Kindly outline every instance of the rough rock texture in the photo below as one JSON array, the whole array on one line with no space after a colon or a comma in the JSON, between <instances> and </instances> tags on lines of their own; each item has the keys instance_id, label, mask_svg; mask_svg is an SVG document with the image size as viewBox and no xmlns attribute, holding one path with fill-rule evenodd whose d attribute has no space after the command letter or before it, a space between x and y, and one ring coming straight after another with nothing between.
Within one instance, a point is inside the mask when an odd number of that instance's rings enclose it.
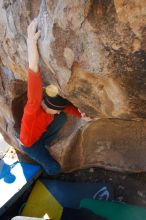
<instances>
[{"instance_id":1,"label":"rough rock texture","mask_svg":"<svg viewBox=\"0 0 146 220\"><path fill-rule=\"evenodd\" d=\"M75 142L75 138L71 138L74 134L76 138L79 131L82 133L78 141L83 144L86 139L90 141L85 154L80 153L81 158L78 159L78 163L74 162L74 167L66 168L68 171L76 168L80 168L93 165L116 168L122 170L145 170L145 162L143 158L145 151L143 143L144 136L135 136L135 140L131 140L135 131L130 132L126 130L126 125L137 128L137 133L141 133L141 125L145 124L146 114L146 1L128 0L82 0L78 1L64 0L25 0L21 1L17 0L0 0L0 53L1 57L0 64L0 75L1 79L0 100L1 107L0 116L0 129L3 134L9 143L17 146L17 142L14 135L19 132L19 127L24 105L26 100L27 78L27 67L28 67L26 42L27 35L26 30L29 23L35 16L38 16L41 37L39 41L39 47L41 59L40 65L44 79L44 84L53 83L57 85L62 95L74 103L81 111L86 113L89 117L97 117L101 120L81 128L79 123L73 134L69 136L67 141L68 145L76 148L79 144ZM110 154L111 158L110 165L106 155L107 149L103 146L103 154L97 155L101 145L100 138L106 142L106 136L107 128L110 131L115 128L115 137L112 133L108 133L108 138L111 143ZM119 134L116 133L116 129L108 118L113 118L112 120L118 124ZM93 152L94 163L88 155L89 145ZM98 139L89 137L92 132L99 134ZM142 153L139 159L136 156L136 150L142 149ZM128 144L124 145L122 141L127 135ZM75 154L67 151L72 148L67 148L66 153L76 156ZM69 167L64 160L63 167ZM61 149L57 147L58 155ZM135 147L133 152L132 150L133 143ZM100 143L96 146L95 141ZM122 154L128 156L123 158ZM138 119L142 122L134 121ZM85 137L86 130L88 131ZM117 142L114 140L118 138Z\"/></svg>"},{"instance_id":2,"label":"rough rock texture","mask_svg":"<svg viewBox=\"0 0 146 220\"><path fill-rule=\"evenodd\" d=\"M59 161L62 166L63 172L68 172L83 168L96 167L96 166L114 170L123 171L123 170L137 172L146 171L145 149L146 143L146 121L132 121L116 119L100 119L100 120L93 122L83 126L83 124L77 131L78 125L77 127L78 122L76 120L76 128L72 126L73 130L70 123L66 124L63 131L59 134L58 139L54 142L49 150L54 158ZM69 120L72 122L73 118Z\"/></svg>"}]
</instances>

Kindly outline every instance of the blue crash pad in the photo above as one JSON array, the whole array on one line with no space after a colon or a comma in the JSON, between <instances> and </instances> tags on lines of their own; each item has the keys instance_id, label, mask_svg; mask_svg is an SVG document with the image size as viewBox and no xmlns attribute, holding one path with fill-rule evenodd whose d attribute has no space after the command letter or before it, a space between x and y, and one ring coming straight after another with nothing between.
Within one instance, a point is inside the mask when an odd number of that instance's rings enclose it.
<instances>
[{"instance_id":1,"label":"blue crash pad","mask_svg":"<svg viewBox=\"0 0 146 220\"><path fill-rule=\"evenodd\" d=\"M32 164L28 164L24 162L19 162L17 161L10 165L6 164L3 160L0 160L0 215L1 215L15 202L17 198L21 196L34 180L38 177L41 172L41 170L40 166Z\"/></svg>"},{"instance_id":2,"label":"blue crash pad","mask_svg":"<svg viewBox=\"0 0 146 220\"><path fill-rule=\"evenodd\" d=\"M112 188L110 184L102 183L94 183L70 182L66 182L53 180L43 179L42 178L42 182L48 190L56 199L63 207L74 208L79 208L80 206L80 202L83 198L111 200L113 200L113 193Z\"/></svg>"}]
</instances>

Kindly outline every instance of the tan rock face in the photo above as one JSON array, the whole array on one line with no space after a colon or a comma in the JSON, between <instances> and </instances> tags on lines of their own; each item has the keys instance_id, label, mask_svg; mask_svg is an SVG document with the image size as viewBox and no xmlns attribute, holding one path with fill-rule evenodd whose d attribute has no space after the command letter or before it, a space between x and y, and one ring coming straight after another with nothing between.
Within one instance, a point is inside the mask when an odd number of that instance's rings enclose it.
<instances>
[{"instance_id":1,"label":"tan rock face","mask_svg":"<svg viewBox=\"0 0 146 220\"><path fill-rule=\"evenodd\" d=\"M114 0L116 10L118 18L120 21L126 24L128 22L131 28L135 35L137 35L138 38L142 38L142 34L144 27L145 29L146 19L146 4L145 0L138 1L134 0L124 1L126 0Z\"/></svg>"},{"instance_id":2,"label":"tan rock face","mask_svg":"<svg viewBox=\"0 0 146 220\"><path fill-rule=\"evenodd\" d=\"M140 172L146 170L146 163L145 158L146 148L145 150L146 142L146 121L130 121L115 119L101 119L94 122L87 124L83 127L78 122L76 132L73 130L66 131L66 128L70 127L69 122L65 126L64 131L61 132L59 138L58 136L59 141L54 142L49 150L54 157L54 158L58 160L62 166L63 172L69 172L78 169L97 166L119 171L124 171Z\"/></svg>"},{"instance_id":3,"label":"tan rock face","mask_svg":"<svg viewBox=\"0 0 146 220\"><path fill-rule=\"evenodd\" d=\"M14 135L19 132L20 123L24 105L26 100L27 80L27 69L28 65L26 41L27 35L27 26L34 17L38 16L39 28L41 31L41 37L38 44L41 58L40 64L44 80L44 84L53 83L57 85L62 95L67 98L72 102L83 112L92 117L104 118L104 125L109 124L108 118L120 119L118 122L119 130L122 131L124 120L132 120L131 123L136 125L139 122L132 121L138 118L145 122L146 114L146 11L146 0L139 1L133 0L128 1L122 0L102 1L82 0L78 1L64 0L26 0L22 1L16 0L0 0L0 52L1 58L0 81L1 85L0 94L1 109L0 114L0 129L10 143L17 145ZM106 152L102 157L96 158L93 164L86 160L86 165L83 163L76 164L73 169L95 164L103 166L98 162L107 161ZM88 126L87 137L91 130L94 134L94 129L99 132L99 127L92 124ZM68 142L71 147L74 142L70 135ZM117 145L117 153L119 148L119 155L124 145ZM93 143L94 148L92 151L98 151L98 146ZM119 135L120 142L124 138L123 134ZM114 156L117 165L112 165L118 167L118 159ZM110 133L109 135L112 141L114 137ZM94 137L90 141L96 141ZM81 157L87 156L81 153ZM131 164L135 162L131 158ZM125 165L123 169L128 170ZM130 142L128 149L131 149ZM85 132L84 127L81 132ZM119 170L121 166L119 161Z\"/></svg>"},{"instance_id":4,"label":"tan rock face","mask_svg":"<svg viewBox=\"0 0 146 220\"><path fill-rule=\"evenodd\" d=\"M145 83L146 79L145 70L145 40L143 36L145 32L145 23L146 3L142 1L133 5L133 1L118 1L113 2L95 1L96 2L82 0L78 2L65 1L42 1L39 17L42 36L39 42L42 57L46 64L52 71L53 76L58 81L58 85L61 89L62 93L83 111L90 116L108 117L129 118L145 117L146 113L145 98Z\"/></svg>"}]
</instances>

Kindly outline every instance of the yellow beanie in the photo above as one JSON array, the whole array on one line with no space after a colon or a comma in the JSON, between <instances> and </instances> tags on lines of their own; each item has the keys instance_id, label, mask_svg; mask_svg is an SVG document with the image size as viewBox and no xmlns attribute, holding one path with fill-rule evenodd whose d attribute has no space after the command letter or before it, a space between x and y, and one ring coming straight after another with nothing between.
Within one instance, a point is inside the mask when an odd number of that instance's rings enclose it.
<instances>
[{"instance_id":1,"label":"yellow beanie","mask_svg":"<svg viewBox=\"0 0 146 220\"><path fill-rule=\"evenodd\" d=\"M50 97L55 97L59 94L59 90L58 89L55 85L51 84L52 85L47 85L49 86L45 87L45 93Z\"/></svg>"}]
</instances>

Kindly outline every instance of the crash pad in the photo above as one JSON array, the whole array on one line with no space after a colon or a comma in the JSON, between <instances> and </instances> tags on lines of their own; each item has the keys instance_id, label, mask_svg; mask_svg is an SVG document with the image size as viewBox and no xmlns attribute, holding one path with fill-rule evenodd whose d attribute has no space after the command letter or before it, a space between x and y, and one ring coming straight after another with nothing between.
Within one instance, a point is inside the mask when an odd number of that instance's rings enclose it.
<instances>
[{"instance_id":1,"label":"crash pad","mask_svg":"<svg viewBox=\"0 0 146 220\"><path fill-rule=\"evenodd\" d=\"M26 216L33 217L37 217L41 218L45 215L49 216L50 219L56 220L60 220L63 211L63 207L60 204L55 198L48 190L41 181L38 180L35 184L30 195L22 212L21 215Z\"/></svg>"},{"instance_id":2,"label":"crash pad","mask_svg":"<svg viewBox=\"0 0 146 220\"><path fill-rule=\"evenodd\" d=\"M132 205L124 203L116 202L105 201L88 199L83 199L80 204L80 208L86 208L90 210L96 214L106 218L108 220L145 220L146 218L146 209L141 207L139 207Z\"/></svg>"},{"instance_id":3,"label":"crash pad","mask_svg":"<svg viewBox=\"0 0 146 220\"><path fill-rule=\"evenodd\" d=\"M88 183L80 182L68 182L52 180L44 179L42 180L41 180L45 186L48 190L56 199L63 207L74 208L79 208L80 204L80 201L85 198L100 199L109 200L113 200L113 191L111 185L106 183L100 182L102 183L94 183L86 182Z\"/></svg>"},{"instance_id":4,"label":"crash pad","mask_svg":"<svg viewBox=\"0 0 146 220\"><path fill-rule=\"evenodd\" d=\"M40 166L32 164L28 164L24 162L15 161L15 162L11 164L7 164L5 161L1 160L0 161L0 215L2 215L17 199L21 196L34 180L38 177L41 172L41 170Z\"/></svg>"}]
</instances>

